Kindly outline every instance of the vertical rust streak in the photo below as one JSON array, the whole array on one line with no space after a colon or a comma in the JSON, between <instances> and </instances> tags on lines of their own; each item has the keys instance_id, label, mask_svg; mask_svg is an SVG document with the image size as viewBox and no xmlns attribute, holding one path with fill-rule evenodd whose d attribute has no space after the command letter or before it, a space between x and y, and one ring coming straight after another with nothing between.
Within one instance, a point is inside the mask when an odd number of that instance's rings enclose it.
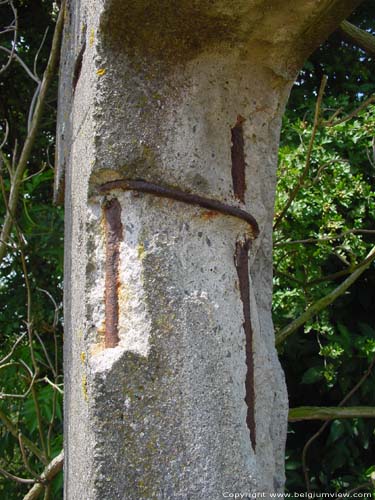
<instances>
[{"instance_id":1,"label":"vertical rust streak","mask_svg":"<svg viewBox=\"0 0 375 500\"><path fill-rule=\"evenodd\" d=\"M236 241L235 263L239 281L240 296L243 306L243 310L244 320L243 325L246 341L246 360L247 370L245 384L245 400L247 407L247 416L246 420L250 435L250 440L253 448L255 451L256 441L255 403L254 368L253 337L253 333L251 321L250 302L250 289L249 272L248 255L250 247L250 239L246 236L244 241ZM238 114L236 124L231 130L232 147L231 148L232 170L232 178L234 194L243 204L245 201L246 182L245 175L246 168L245 161L243 127L244 118Z\"/></svg>"},{"instance_id":2,"label":"vertical rust streak","mask_svg":"<svg viewBox=\"0 0 375 500\"><path fill-rule=\"evenodd\" d=\"M123 227L121 221L121 205L117 199L112 199L104 204L105 236L106 253L105 272L105 347L109 348L118 345L119 339L118 331L119 309L118 293L119 281L120 245L123 235Z\"/></svg>"},{"instance_id":3,"label":"vertical rust streak","mask_svg":"<svg viewBox=\"0 0 375 500\"><path fill-rule=\"evenodd\" d=\"M246 120L240 115L238 115L236 124L231 130L231 138L232 142L231 151L232 168L231 170L234 194L241 202L245 203L245 192L246 188L245 173L245 158L244 147L243 126L243 122Z\"/></svg>"},{"instance_id":4,"label":"vertical rust streak","mask_svg":"<svg viewBox=\"0 0 375 500\"><path fill-rule=\"evenodd\" d=\"M245 387L246 393L245 400L247 407L247 423L250 433L250 438L253 449L255 450L256 442L255 407L254 372L253 343L253 332L251 323L250 306L250 288L249 275L248 254L250 246L250 240L245 238L245 241L236 241L235 262L236 268L239 280L240 295L243 306L243 310L244 320L243 325L246 341L246 357L247 371L245 383Z\"/></svg>"}]
</instances>

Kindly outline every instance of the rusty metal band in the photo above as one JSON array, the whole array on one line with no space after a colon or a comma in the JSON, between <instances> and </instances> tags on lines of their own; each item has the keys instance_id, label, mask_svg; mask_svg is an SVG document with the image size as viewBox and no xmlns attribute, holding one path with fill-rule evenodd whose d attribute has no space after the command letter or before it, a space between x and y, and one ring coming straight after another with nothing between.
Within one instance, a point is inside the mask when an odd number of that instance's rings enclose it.
<instances>
[{"instance_id":1,"label":"rusty metal band","mask_svg":"<svg viewBox=\"0 0 375 500\"><path fill-rule=\"evenodd\" d=\"M97 188L99 193L104 194L115 189L120 189L124 191L136 191L151 194L160 197L172 199L186 204L199 206L203 208L241 219L251 226L253 238L256 238L259 234L259 228L256 220L251 214L239 208L223 203L219 200L207 198L194 194L158 185L142 180L133 180L119 179L104 183Z\"/></svg>"}]
</instances>

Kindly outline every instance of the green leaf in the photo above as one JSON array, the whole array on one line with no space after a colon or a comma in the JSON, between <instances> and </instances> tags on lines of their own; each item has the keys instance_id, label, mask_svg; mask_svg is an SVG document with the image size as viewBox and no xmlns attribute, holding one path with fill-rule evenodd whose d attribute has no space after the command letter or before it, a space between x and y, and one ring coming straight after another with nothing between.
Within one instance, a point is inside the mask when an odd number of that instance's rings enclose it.
<instances>
[{"instance_id":1,"label":"green leaf","mask_svg":"<svg viewBox=\"0 0 375 500\"><path fill-rule=\"evenodd\" d=\"M330 428L330 432L327 441L327 445L334 443L336 441L345 434L345 428L341 420L334 420L331 425Z\"/></svg>"},{"instance_id":2,"label":"green leaf","mask_svg":"<svg viewBox=\"0 0 375 500\"><path fill-rule=\"evenodd\" d=\"M323 371L321 367L310 367L304 374L301 381L302 384L311 384L315 383L323 378Z\"/></svg>"}]
</instances>

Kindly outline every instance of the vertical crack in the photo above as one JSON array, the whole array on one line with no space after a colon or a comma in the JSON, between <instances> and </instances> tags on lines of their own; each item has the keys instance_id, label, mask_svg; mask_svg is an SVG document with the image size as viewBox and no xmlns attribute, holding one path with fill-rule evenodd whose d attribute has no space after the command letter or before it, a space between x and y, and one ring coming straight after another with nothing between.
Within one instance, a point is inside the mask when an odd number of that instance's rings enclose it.
<instances>
[{"instance_id":1,"label":"vertical crack","mask_svg":"<svg viewBox=\"0 0 375 500\"><path fill-rule=\"evenodd\" d=\"M74 93L80 77L82 68L83 58L86 48L86 39L84 38L81 48L79 52L74 65L73 74L73 78L72 82L73 92ZM85 31L84 33L84 37L85 37Z\"/></svg>"},{"instance_id":2,"label":"vertical crack","mask_svg":"<svg viewBox=\"0 0 375 500\"><path fill-rule=\"evenodd\" d=\"M246 188L245 175L245 159L244 148L243 125L245 118L238 114L236 124L231 130L231 138L232 142L231 151L232 168L231 170L234 194L241 202L245 203L245 192Z\"/></svg>"},{"instance_id":3,"label":"vertical crack","mask_svg":"<svg viewBox=\"0 0 375 500\"><path fill-rule=\"evenodd\" d=\"M120 252L120 245L123 235L123 228L121 220L121 206L118 200L114 198L108 201L104 205L105 237L105 248L106 252L105 263L105 347L109 348L118 345L119 341L118 329L119 313L119 303L118 298L119 276Z\"/></svg>"}]
</instances>

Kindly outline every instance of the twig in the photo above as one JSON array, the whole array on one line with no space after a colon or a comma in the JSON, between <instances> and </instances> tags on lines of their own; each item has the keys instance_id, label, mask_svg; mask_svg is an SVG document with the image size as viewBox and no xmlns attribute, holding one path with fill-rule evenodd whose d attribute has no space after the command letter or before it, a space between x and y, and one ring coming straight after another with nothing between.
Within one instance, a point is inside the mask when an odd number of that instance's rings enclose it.
<instances>
[{"instance_id":1,"label":"twig","mask_svg":"<svg viewBox=\"0 0 375 500\"><path fill-rule=\"evenodd\" d=\"M25 182L31 179L32 178L37 176L42 173L45 169L47 165L46 162L43 162L42 164L42 168L38 171L32 174L27 177L23 178L22 182Z\"/></svg>"},{"instance_id":2,"label":"twig","mask_svg":"<svg viewBox=\"0 0 375 500\"><path fill-rule=\"evenodd\" d=\"M61 6L55 29L50 56L44 73L42 82L29 132L26 139L14 174L14 178L11 187L9 199L9 206L4 221L0 238L0 264L5 255L7 246L3 243L8 241L12 228L12 214L15 214L18 202L20 184L32 149L34 145L37 134L43 113L43 109L48 89L54 75L58 59L64 18L65 2L63 2Z\"/></svg>"},{"instance_id":3,"label":"twig","mask_svg":"<svg viewBox=\"0 0 375 500\"><path fill-rule=\"evenodd\" d=\"M9 124L7 120L5 120L5 131L3 140L0 144L0 151L3 148L7 141L9 133Z\"/></svg>"},{"instance_id":4,"label":"twig","mask_svg":"<svg viewBox=\"0 0 375 500\"><path fill-rule=\"evenodd\" d=\"M40 83L40 82L39 78L35 75L33 73L24 62L20 56L15 51L13 47L12 50L11 50L3 46L0 46L0 50L4 51L10 55L10 59L14 58L21 66L32 80L38 84Z\"/></svg>"},{"instance_id":5,"label":"twig","mask_svg":"<svg viewBox=\"0 0 375 500\"><path fill-rule=\"evenodd\" d=\"M366 234L375 235L375 230L365 229L351 229L337 235L318 238L310 238L298 240L283 241L275 242L274 247L289 245L296 244L317 244L321 242L330 241L340 239L350 234Z\"/></svg>"},{"instance_id":6,"label":"twig","mask_svg":"<svg viewBox=\"0 0 375 500\"><path fill-rule=\"evenodd\" d=\"M49 380L47 376L40 380L42 380L49 384L50 385L57 391L61 394L63 395L64 393L64 391L56 384Z\"/></svg>"},{"instance_id":7,"label":"twig","mask_svg":"<svg viewBox=\"0 0 375 500\"><path fill-rule=\"evenodd\" d=\"M1 468L0 469L0 473L2 474L9 479L21 484L35 484L35 480L33 479L27 479L21 478L12 474Z\"/></svg>"},{"instance_id":8,"label":"twig","mask_svg":"<svg viewBox=\"0 0 375 500\"><path fill-rule=\"evenodd\" d=\"M32 120L34 113L35 104L40 92L41 86L41 85L42 84L38 83L37 87L33 95L33 96L29 109L27 125L27 132L30 133L31 128L32 124Z\"/></svg>"},{"instance_id":9,"label":"twig","mask_svg":"<svg viewBox=\"0 0 375 500\"><path fill-rule=\"evenodd\" d=\"M42 340L39 334L35 331L34 333L38 340L41 346L48 364L48 365L52 372L55 377L55 370L53 365L51 361L48 353L43 341Z\"/></svg>"},{"instance_id":10,"label":"twig","mask_svg":"<svg viewBox=\"0 0 375 500\"><path fill-rule=\"evenodd\" d=\"M18 28L18 15L17 10L14 6L12 0L9 0L9 2L5 2L1 3L0 5L5 5L6 3L10 3L9 4L13 12L14 18L12 24L14 24L13 28L14 32L12 44L12 50L10 51L10 55L6 64L2 66L0 70L0 74L1 74L7 70L7 69L10 65L12 61L17 44Z\"/></svg>"},{"instance_id":11,"label":"twig","mask_svg":"<svg viewBox=\"0 0 375 500\"><path fill-rule=\"evenodd\" d=\"M54 368L52 367L52 363L49 361L52 371L54 375L54 382L50 381L47 376L44 379L44 381L50 384L55 390L53 396L51 417L50 420L47 435L47 441L48 455L51 451L51 439L54 421L56 416L57 406L57 391L61 394L63 394L63 390L58 386L58 376L59 378L58 369L58 342L56 333L56 329L58 324L59 317L58 315L59 311L59 307L52 295L46 290L41 288L37 288L37 290L43 292L50 299L54 306L54 318L52 327L53 331L55 356L54 363Z\"/></svg>"},{"instance_id":12,"label":"twig","mask_svg":"<svg viewBox=\"0 0 375 500\"><path fill-rule=\"evenodd\" d=\"M311 135L306 155L305 164L304 168L298 180L296 185L293 189L289 196L288 200L281 212L276 219L273 228L274 229L278 226L287 211L293 202L297 195L300 189L303 185L309 170L312 152L317 131L319 127L320 123L320 116L321 106L325 88L327 83L328 77L324 75L321 82L316 104L315 111L313 126Z\"/></svg>"},{"instance_id":13,"label":"twig","mask_svg":"<svg viewBox=\"0 0 375 500\"><path fill-rule=\"evenodd\" d=\"M330 419L324 423L312 437L308 440L303 449L302 454L302 465L306 486L307 491L310 492L310 482L307 468L307 464L306 460L307 456L307 452L312 443L320 436L330 423ZM375 357L373 357L372 361L364 374L359 381L340 402L337 407L342 407L354 394L361 386L369 376L375 363Z\"/></svg>"},{"instance_id":14,"label":"twig","mask_svg":"<svg viewBox=\"0 0 375 500\"><path fill-rule=\"evenodd\" d=\"M295 277L291 274L286 272L275 269L274 272L277 275L282 276L288 279L289 280L294 282L304 287L306 284L305 282Z\"/></svg>"},{"instance_id":15,"label":"twig","mask_svg":"<svg viewBox=\"0 0 375 500\"><path fill-rule=\"evenodd\" d=\"M31 468L28 460L26 454L25 448L23 444L22 435L21 431L20 433L19 431L18 440L22 458L26 469L34 478L38 480L39 478L38 474L35 473Z\"/></svg>"},{"instance_id":16,"label":"twig","mask_svg":"<svg viewBox=\"0 0 375 500\"><path fill-rule=\"evenodd\" d=\"M25 399L29 394L32 390L32 388L36 379L35 373L33 377L31 380L28 388L23 394L15 393L6 393L0 392L0 400L3 399L9 398L20 399Z\"/></svg>"},{"instance_id":17,"label":"twig","mask_svg":"<svg viewBox=\"0 0 375 500\"><path fill-rule=\"evenodd\" d=\"M41 413L34 381L39 373L39 368L36 360L33 343L32 319L31 314L31 290L25 256L21 246L20 250L22 267L27 295L27 328L29 340L29 349L34 371L34 377L30 385L31 393L33 399L38 425L39 436L42 449L48 459L48 451L43 430L43 423Z\"/></svg>"},{"instance_id":18,"label":"twig","mask_svg":"<svg viewBox=\"0 0 375 500\"><path fill-rule=\"evenodd\" d=\"M37 69L37 64L39 55L42 49L46 39L47 34L49 30L49 27L47 27L42 38L42 40L40 45L37 51L34 59L34 63L33 70L35 75L38 76Z\"/></svg>"},{"instance_id":19,"label":"twig","mask_svg":"<svg viewBox=\"0 0 375 500\"><path fill-rule=\"evenodd\" d=\"M54 458L46 467L39 479L44 482L49 482L62 470L64 459L64 451L61 451L59 455ZM36 483L26 495L25 495L23 500L33 500L37 499L42 492L44 487L42 483Z\"/></svg>"},{"instance_id":20,"label":"twig","mask_svg":"<svg viewBox=\"0 0 375 500\"><path fill-rule=\"evenodd\" d=\"M348 161L344 159L338 158L340 159L334 159L323 164L319 167L314 179L312 181L312 185L315 185L319 180L321 174L326 167L334 164L341 163L348 163Z\"/></svg>"},{"instance_id":21,"label":"twig","mask_svg":"<svg viewBox=\"0 0 375 500\"><path fill-rule=\"evenodd\" d=\"M375 258L375 247L373 247L359 267L348 276L349 277L345 280L331 292L326 295L310 306L306 311L275 335L275 341L277 346L282 343L301 326L313 316L325 308L339 297L345 293L345 292L361 275L370 265Z\"/></svg>"},{"instance_id":22,"label":"twig","mask_svg":"<svg viewBox=\"0 0 375 500\"><path fill-rule=\"evenodd\" d=\"M0 361L0 365L1 365L7 362L7 361L13 354L17 346L22 340L25 336L26 336L27 332L23 332L18 338L13 345L10 352L3 358Z\"/></svg>"},{"instance_id":23,"label":"twig","mask_svg":"<svg viewBox=\"0 0 375 500\"><path fill-rule=\"evenodd\" d=\"M322 125L328 127L333 127L340 124L345 122L355 117L358 113L364 109L370 104L374 102L375 102L375 95L371 96L367 99L357 108L347 115L339 119L335 120L334 119L335 115L334 115L328 120L323 122Z\"/></svg>"}]
</instances>

